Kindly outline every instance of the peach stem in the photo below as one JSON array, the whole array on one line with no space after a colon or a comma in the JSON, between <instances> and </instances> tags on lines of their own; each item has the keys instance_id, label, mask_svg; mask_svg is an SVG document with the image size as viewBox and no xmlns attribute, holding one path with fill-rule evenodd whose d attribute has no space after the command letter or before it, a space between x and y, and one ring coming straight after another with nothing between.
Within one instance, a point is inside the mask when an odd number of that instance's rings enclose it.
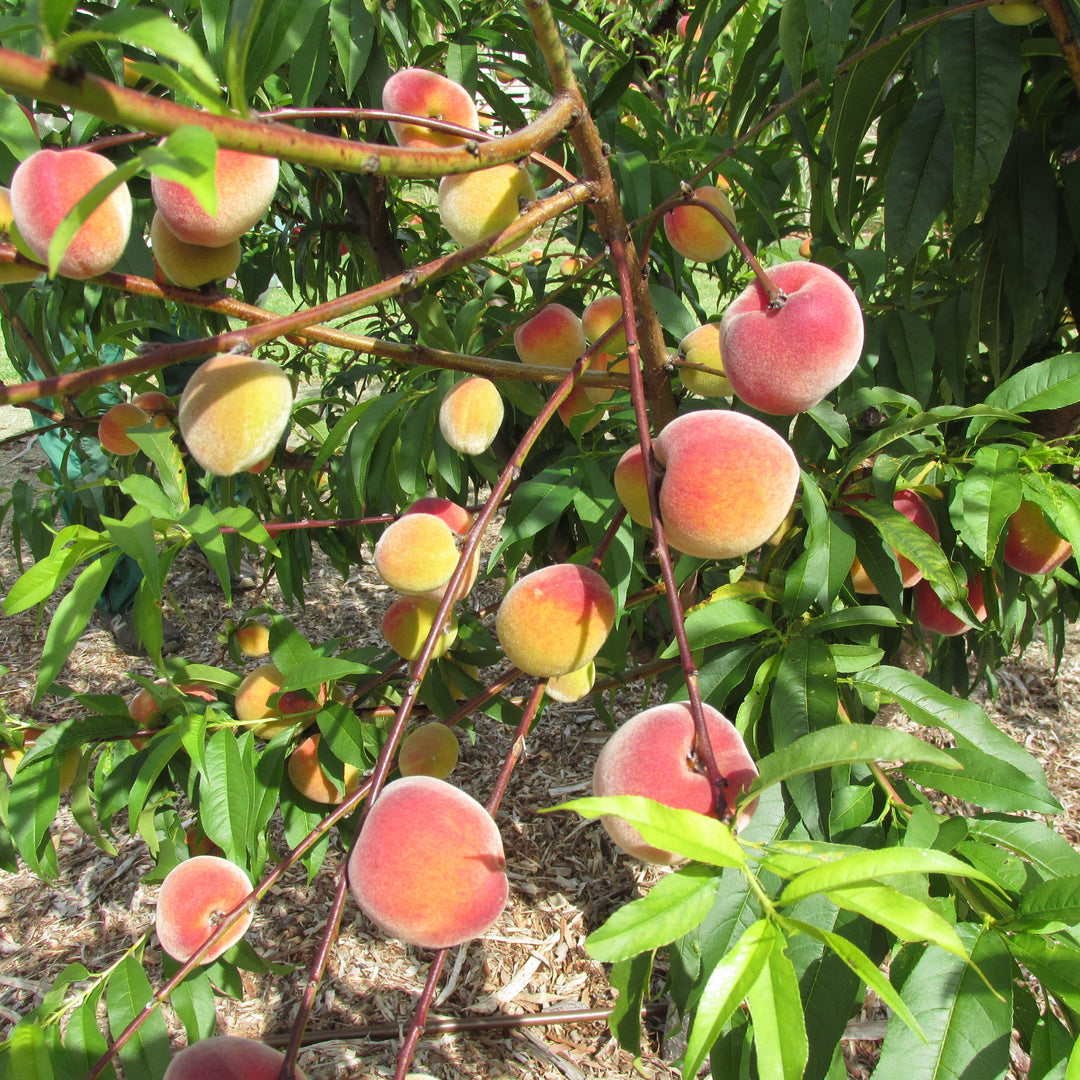
<instances>
[{"instance_id":1,"label":"peach stem","mask_svg":"<svg viewBox=\"0 0 1080 1080\"><path fill-rule=\"evenodd\" d=\"M631 392L642 453L642 461L654 536L654 546L660 565L679 654L686 681L690 707L695 727L694 749L709 781L715 814L722 821L729 821L731 816L726 795L727 781L720 772L705 722L697 679L697 673L685 630L685 624L672 562L658 505L658 481L635 330L636 323L629 279L629 266L622 243L614 240L611 244L612 259L618 275L627 335L631 381Z\"/></svg>"}]
</instances>

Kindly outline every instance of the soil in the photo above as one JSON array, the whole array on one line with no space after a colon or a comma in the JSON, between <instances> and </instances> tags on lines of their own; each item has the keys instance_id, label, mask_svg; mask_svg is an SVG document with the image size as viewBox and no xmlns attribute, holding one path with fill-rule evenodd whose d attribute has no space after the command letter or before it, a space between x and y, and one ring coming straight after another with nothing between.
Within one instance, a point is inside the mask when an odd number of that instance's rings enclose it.
<instances>
[{"instance_id":1,"label":"soil","mask_svg":"<svg viewBox=\"0 0 1080 1080\"><path fill-rule=\"evenodd\" d=\"M544 1012L607 1008L613 1000L605 968L585 954L583 940L611 911L648 888L660 873L616 853L598 824L536 812L587 791L593 758L608 732L587 703L549 707L529 739L497 818L506 848L512 896L507 909L488 936L451 951L432 1014L471 1021ZM161 984L160 954L152 932L156 886L142 881L154 863L143 841L118 834L116 857L98 850L63 807L54 827L61 875L53 881L0 872L0 1038L43 997L60 971L75 960L101 972L147 935L146 966L152 985ZM309 1031L320 1040L301 1051L300 1063L309 1079L392 1077L401 1027L407 1024L432 955L380 937L349 902L315 1004ZM412 1069L439 1077L606 1080L637 1074L657 1080L678 1076L656 1038L637 1061L617 1046L602 1020L428 1035L422 1040ZM283 974L244 973L244 998L217 997L218 1032L274 1041L287 1033L330 910L341 860L333 845L323 868L311 882L302 868L292 871L261 903L248 939L260 957L286 967ZM1065 810L1054 824L1074 845L1080 838L1080 785L1077 746L1080 705L1080 637L1072 633L1065 663L1055 672L1043 647L1032 647L1003 670L997 700L984 703L995 721L1039 757ZM390 594L364 567L344 582L325 560L317 558L303 608L289 609L272 581L260 597L288 615L310 640L374 641ZM0 675L0 705L10 718L50 721L66 717L79 707L56 699L33 704L33 678L48 622L32 611L0 621L0 647L7 672ZM171 580L184 636L184 655L195 662L228 665L217 632L252 599L241 594L231 610L203 567L182 555ZM133 671L152 674L150 663L124 655L104 629L92 625L75 647L61 680L78 691L134 693ZM480 716L474 746L464 742L454 781L484 801L510 742L507 729ZM868 1076L884 1026L872 1001L851 1027L845 1049L851 1076ZM21 477L30 480L43 461L24 441L0 444L0 477L5 488ZM0 538L0 589L5 595L19 572L7 520ZM645 688L633 685L614 702L619 718L640 709ZM175 1045L182 1043L182 1028L169 1007L164 1010ZM497 582L479 588L477 604L498 597ZM1013 1073L1023 1075L1025 1063L1019 1051Z\"/></svg>"}]
</instances>

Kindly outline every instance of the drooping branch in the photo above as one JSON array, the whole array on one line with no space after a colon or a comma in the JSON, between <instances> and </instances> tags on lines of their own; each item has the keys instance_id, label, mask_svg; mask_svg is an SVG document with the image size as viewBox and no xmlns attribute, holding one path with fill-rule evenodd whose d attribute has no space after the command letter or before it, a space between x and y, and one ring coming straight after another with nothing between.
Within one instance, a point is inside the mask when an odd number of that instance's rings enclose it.
<instances>
[{"instance_id":1,"label":"drooping branch","mask_svg":"<svg viewBox=\"0 0 1080 1080\"><path fill-rule=\"evenodd\" d=\"M10 49L0 48L0 89L91 113L109 122L164 135L193 123L211 132L220 146L342 172L391 174L399 177L432 178L517 161L546 146L575 121L581 110L581 102L566 94L557 94L548 108L528 126L492 141L471 140L459 149L410 149L319 134L279 124L214 114L121 86L83 71L69 78L66 70Z\"/></svg>"}]
</instances>

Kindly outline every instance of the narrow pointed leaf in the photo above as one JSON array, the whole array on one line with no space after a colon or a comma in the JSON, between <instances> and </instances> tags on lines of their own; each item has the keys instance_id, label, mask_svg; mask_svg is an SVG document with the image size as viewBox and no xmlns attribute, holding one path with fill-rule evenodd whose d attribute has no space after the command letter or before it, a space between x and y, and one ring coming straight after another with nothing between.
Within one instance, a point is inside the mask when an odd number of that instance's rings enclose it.
<instances>
[{"instance_id":1,"label":"narrow pointed leaf","mask_svg":"<svg viewBox=\"0 0 1080 1080\"><path fill-rule=\"evenodd\" d=\"M808 1062L809 1048L799 984L793 964L784 951L784 937L778 933L763 970L749 992L747 999L754 1030L759 1080L802 1080Z\"/></svg>"},{"instance_id":2,"label":"narrow pointed leaf","mask_svg":"<svg viewBox=\"0 0 1080 1080\"><path fill-rule=\"evenodd\" d=\"M886 928L904 941L927 941L966 960L964 948L955 928L927 905L889 886L881 885L865 885L827 891L825 895L839 906L858 913Z\"/></svg>"}]
</instances>

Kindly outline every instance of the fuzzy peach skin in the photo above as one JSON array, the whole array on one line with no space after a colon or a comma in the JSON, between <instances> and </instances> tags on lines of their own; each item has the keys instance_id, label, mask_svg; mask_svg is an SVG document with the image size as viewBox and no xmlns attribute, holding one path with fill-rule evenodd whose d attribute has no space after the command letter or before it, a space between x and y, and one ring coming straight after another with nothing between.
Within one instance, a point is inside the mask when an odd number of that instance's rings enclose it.
<instances>
[{"instance_id":1,"label":"fuzzy peach skin","mask_svg":"<svg viewBox=\"0 0 1080 1080\"><path fill-rule=\"evenodd\" d=\"M394 651L402 658L411 661L419 657L433 625L441 600L425 595L408 595L395 600L384 614L381 625L383 636ZM445 632L439 635L432 658L438 658L445 654L457 638L457 617L451 610L447 620Z\"/></svg>"},{"instance_id":2,"label":"fuzzy peach skin","mask_svg":"<svg viewBox=\"0 0 1080 1080\"><path fill-rule=\"evenodd\" d=\"M252 890L252 885L243 869L219 856L202 855L188 859L174 867L166 876L159 891L155 916L155 928L162 948L172 957L183 962L190 958L210 936L224 916L237 906ZM253 919L250 909L200 960L200 964L210 964L244 936Z\"/></svg>"},{"instance_id":3,"label":"fuzzy peach skin","mask_svg":"<svg viewBox=\"0 0 1080 1080\"><path fill-rule=\"evenodd\" d=\"M306 690L292 690L280 695L272 705L269 700L279 692L285 677L275 664L268 662L256 667L243 678L237 688L234 701L234 709L237 719L249 727L257 737L268 739L294 726L306 715L314 716L325 697L324 690L316 697Z\"/></svg>"},{"instance_id":4,"label":"fuzzy peach skin","mask_svg":"<svg viewBox=\"0 0 1080 1080\"><path fill-rule=\"evenodd\" d=\"M504 595L496 616L495 630L500 645L510 662L528 674L540 677L560 676L583 667L596 656L614 625L616 612L614 596L606 581L595 571L577 564L563 563L540 568L519 578Z\"/></svg>"},{"instance_id":5,"label":"fuzzy peach skin","mask_svg":"<svg viewBox=\"0 0 1080 1080\"><path fill-rule=\"evenodd\" d=\"M495 383L483 377L472 376L455 383L447 392L440 405L439 414L440 430L447 444L460 453L475 455L485 452L494 440L504 419L505 409L501 395Z\"/></svg>"},{"instance_id":6,"label":"fuzzy peach skin","mask_svg":"<svg viewBox=\"0 0 1080 1080\"><path fill-rule=\"evenodd\" d=\"M0 284L12 284L32 281L46 270L42 265L27 265L20 263L10 263L2 262L0 266ZM0 237L8 238L13 221L13 215L11 211L10 190L6 187L0 187ZM30 257L27 252L20 250L20 254Z\"/></svg>"},{"instance_id":7,"label":"fuzzy peach skin","mask_svg":"<svg viewBox=\"0 0 1080 1080\"><path fill-rule=\"evenodd\" d=\"M479 127L478 113L472 97L461 85L446 77L423 68L406 68L398 71L387 80L382 90L382 105L384 110L429 119L442 120L475 130ZM438 148L459 145L466 141L465 137L433 130L422 124L410 124L392 121L389 127L399 146L414 148Z\"/></svg>"},{"instance_id":8,"label":"fuzzy peach skin","mask_svg":"<svg viewBox=\"0 0 1080 1080\"><path fill-rule=\"evenodd\" d=\"M582 324L587 340L591 343L597 342L608 329L623 320L623 311L621 298L616 294L603 294L592 301L585 309L582 315ZM605 343L605 351L610 354L621 355L627 348L627 337L624 329Z\"/></svg>"},{"instance_id":9,"label":"fuzzy peach skin","mask_svg":"<svg viewBox=\"0 0 1080 1080\"><path fill-rule=\"evenodd\" d=\"M50 242L61 221L77 202L101 180L116 171L110 160L93 151L74 148L65 150L39 150L23 161L12 175L10 195L13 220L22 240L42 263L47 263ZM58 271L64 277L88 279L111 270L122 256L128 241L132 218L132 200L126 184L120 184L93 212L74 235L59 264Z\"/></svg>"},{"instance_id":10,"label":"fuzzy peach skin","mask_svg":"<svg viewBox=\"0 0 1080 1080\"><path fill-rule=\"evenodd\" d=\"M663 471L659 492L659 509L668 543L678 551L703 559L739 558L765 543L783 522L793 504L799 481L799 465L791 448L781 436L756 418L726 410L703 410L676 417L654 440L655 459ZM651 527L640 447L634 446L624 454L615 470L614 485L632 520L646 527Z\"/></svg>"},{"instance_id":11,"label":"fuzzy peach skin","mask_svg":"<svg viewBox=\"0 0 1080 1080\"><path fill-rule=\"evenodd\" d=\"M596 669L595 662L591 661L583 667L560 676L556 676L549 679L546 686L546 694L552 700L559 703L569 703L580 700L590 693L595 681Z\"/></svg>"},{"instance_id":12,"label":"fuzzy peach skin","mask_svg":"<svg viewBox=\"0 0 1080 1080\"><path fill-rule=\"evenodd\" d=\"M390 782L370 808L348 862L347 874L351 893L363 913L384 933L414 946L435 949L452 947L483 935L499 918L509 897L503 847L498 828L486 809L469 795L445 781L416 774Z\"/></svg>"},{"instance_id":13,"label":"fuzzy peach skin","mask_svg":"<svg viewBox=\"0 0 1080 1080\"><path fill-rule=\"evenodd\" d=\"M443 225L454 240L463 246L468 246L490 238L516 221L521 212L522 204L535 201L536 193L528 174L520 165L504 164L469 173L448 175L440 181L438 192L439 213ZM502 247L500 251L512 250L512 247Z\"/></svg>"},{"instance_id":14,"label":"fuzzy peach skin","mask_svg":"<svg viewBox=\"0 0 1080 1080\"><path fill-rule=\"evenodd\" d=\"M340 787L337 780L331 777L319 761L318 750L322 735L315 734L303 739L294 749L287 760L287 772L293 784L300 793L311 801L325 805L338 805L360 787L360 772L354 765L344 763L344 792Z\"/></svg>"},{"instance_id":15,"label":"fuzzy peach skin","mask_svg":"<svg viewBox=\"0 0 1080 1080\"><path fill-rule=\"evenodd\" d=\"M386 527L376 543L374 550L374 567L384 583L398 592L408 594L425 593L445 586L456 568L459 557L456 532L439 516L424 513L405 514Z\"/></svg>"},{"instance_id":16,"label":"fuzzy peach skin","mask_svg":"<svg viewBox=\"0 0 1080 1080\"><path fill-rule=\"evenodd\" d=\"M594 767L593 796L602 797L625 795L644 796L671 807L712 815L712 792L707 778L694 753L694 723L688 703L671 703L653 707L635 715L613 733L601 750ZM725 792L729 811L733 812L737 798L757 778L758 770L737 730L717 709L703 704L704 718L719 771L728 783ZM600 820L613 841L626 852L646 862L670 865L679 861L679 856L647 844L636 829L621 819L605 816ZM756 800L740 813L735 828L746 827L756 808Z\"/></svg>"},{"instance_id":17,"label":"fuzzy peach skin","mask_svg":"<svg viewBox=\"0 0 1080 1080\"><path fill-rule=\"evenodd\" d=\"M680 205L665 213L663 220L664 231L672 247L687 260L698 262L712 262L726 254L733 245L732 238L724 227L709 210L698 206ZM714 205L730 222L735 222L735 213L727 195L716 186L704 185L694 190L694 197Z\"/></svg>"},{"instance_id":18,"label":"fuzzy peach skin","mask_svg":"<svg viewBox=\"0 0 1080 1080\"><path fill-rule=\"evenodd\" d=\"M272 453L289 424L293 400L293 388L290 379L276 363L235 354L220 354L203 362L189 380L180 399L178 417L181 433L190 453L206 471L221 476L228 476L248 469Z\"/></svg>"},{"instance_id":19,"label":"fuzzy peach skin","mask_svg":"<svg viewBox=\"0 0 1080 1080\"><path fill-rule=\"evenodd\" d=\"M894 494L893 507L923 530L937 543L940 539L940 533L935 519L928 506L918 493L909 489L902 489ZM856 557L853 562L851 573L853 588L856 593L866 595L877 595L878 588L870 579L860 560ZM897 554L897 558L903 587L907 588L922 580L922 573L911 560ZM844 497L848 503L868 499L869 495L862 493L854 493Z\"/></svg>"},{"instance_id":20,"label":"fuzzy peach skin","mask_svg":"<svg viewBox=\"0 0 1080 1080\"><path fill-rule=\"evenodd\" d=\"M121 402L112 406L101 416L98 426L98 438L103 450L118 456L128 456L137 452L139 447L127 434L127 430L132 427L139 427L150 424L150 415L132 402Z\"/></svg>"},{"instance_id":21,"label":"fuzzy peach skin","mask_svg":"<svg viewBox=\"0 0 1080 1080\"><path fill-rule=\"evenodd\" d=\"M132 403L137 406L152 417L156 428L161 429L169 426L171 422L170 418L177 414L177 406L169 396L160 391L145 391L132 399Z\"/></svg>"},{"instance_id":22,"label":"fuzzy peach skin","mask_svg":"<svg viewBox=\"0 0 1080 1080\"><path fill-rule=\"evenodd\" d=\"M732 394L732 386L725 374L720 347L720 323L707 323L692 331L681 340L679 353L683 360L691 364L698 364L709 369L705 371L689 367L679 367L680 378L684 386L693 393L702 397L726 397Z\"/></svg>"},{"instance_id":23,"label":"fuzzy peach skin","mask_svg":"<svg viewBox=\"0 0 1080 1080\"><path fill-rule=\"evenodd\" d=\"M472 516L466 509L447 499L435 496L427 496L418 500L402 512L402 516L417 513L427 513L439 517L447 523L453 532L463 540L474 522ZM470 561L469 566L458 588L455 600L463 599L470 593L478 578L481 558L481 551L478 545ZM446 590L446 585L426 591L421 594L440 601Z\"/></svg>"},{"instance_id":24,"label":"fuzzy peach skin","mask_svg":"<svg viewBox=\"0 0 1080 1080\"><path fill-rule=\"evenodd\" d=\"M216 156L215 183L217 195L217 212L210 216L186 186L155 174L151 176L151 195L163 221L177 238L187 243L209 247L219 247L235 241L263 218L273 199L278 183L280 167L277 159L218 147Z\"/></svg>"},{"instance_id":25,"label":"fuzzy peach skin","mask_svg":"<svg viewBox=\"0 0 1080 1080\"><path fill-rule=\"evenodd\" d=\"M1065 562L1072 553L1072 545L1053 530L1041 509L1036 503L1025 500L1010 518L1003 553L1005 563L1020 573L1029 574L1050 574Z\"/></svg>"},{"instance_id":26,"label":"fuzzy peach skin","mask_svg":"<svg viewBox=\"0 0 1080 1080\"><path fill-rule=\"evenodd\" d=\"M258 658L269 654L270 649L269 634L269 628L262 624L255 622L246 625L236 630L234 636L239 651L244 657L253 658Z\"/></svg>"},{"instance_id":27,"label":"fuzzy peach skin","mask_svg":"<svg viewBox=\"0 0 1080 1080\"><path fill-rule=\"evenodd\" d=\"M767 268L770 279L787 295L781 308L770 309L764 290L755 279L725 310L720 323L720 347L724 368L735 394L749 406L774 415L792 415L812 408L852 373L860 358L864 340L864 325L860 303L849 285L833 271L814 262L794 261Z\"/></svg>"},{"instance_id":28,"label":"fuzzy peach skin","mask_svg":"<svg viewBox=\"0 0 1080 1080\"><path fill-rule=\"evenodd\" d=\"M284 1054L260 1042L236 1036L214 1036L191 1044L174 1055L163 1076L163 1080L278 1080L284 1060ZM294 1080L306 1080L303 1073L297 1066L294 1071Z\"/></svg>"},{"instance_id":29,"label":"fuzzy peach skin","mask_svg":"<svg viewBox=\"0 0 1080 1080\"><path fill-rule=\"evenodd\" d=\"M514 330L514 344L518 357L523 363L569 369L584 353L588 347L582 319L566 306L558 303L550 303Z\"/></svg>"},{"instance_id":30,"label":"fuzzy peach skin","mask_svg":"<svg viewBox=\"0 0 1080 1080\"><path fill-rule=\"evenodd\" d=\"M971 630L971 625L960 618L946 608L929 583L923 578L912 589L912 613L923 628L945 636L957 636ZM987 611L982 580L978 574L969 579L967 587L967 601L972 608L978 623L985 622Z\"/></svg>"},{"instance_id":31,"label":"fuzzy peach skin","mask_svg":"<svg viewBox=\"0 0 1080 1080\"><path fill-rule=\"evenodd\" d=\"M456 765L459 757L460 745L457 736L449 726L439 721L432 721L421 724L406 734L402 740L398 755L398 767L402 776L423 775L445 780Z\"/></svg>"},{"instance_id":32,"label":"fuzzy peach skin","mask_svg":"<svg viewBox=\"0 0 1080 1080\"><path fill-rule=\"evenodd\" d=\"M234 239L221 246L211 247L189 243L174 235L158 211L154 215L150 227L150 242L154 258L163 273L171 283L182 288L197 289L207 284L228 278L237 270L241 257L241 247L239 239Z\"/></svg>"}]
</instances>

